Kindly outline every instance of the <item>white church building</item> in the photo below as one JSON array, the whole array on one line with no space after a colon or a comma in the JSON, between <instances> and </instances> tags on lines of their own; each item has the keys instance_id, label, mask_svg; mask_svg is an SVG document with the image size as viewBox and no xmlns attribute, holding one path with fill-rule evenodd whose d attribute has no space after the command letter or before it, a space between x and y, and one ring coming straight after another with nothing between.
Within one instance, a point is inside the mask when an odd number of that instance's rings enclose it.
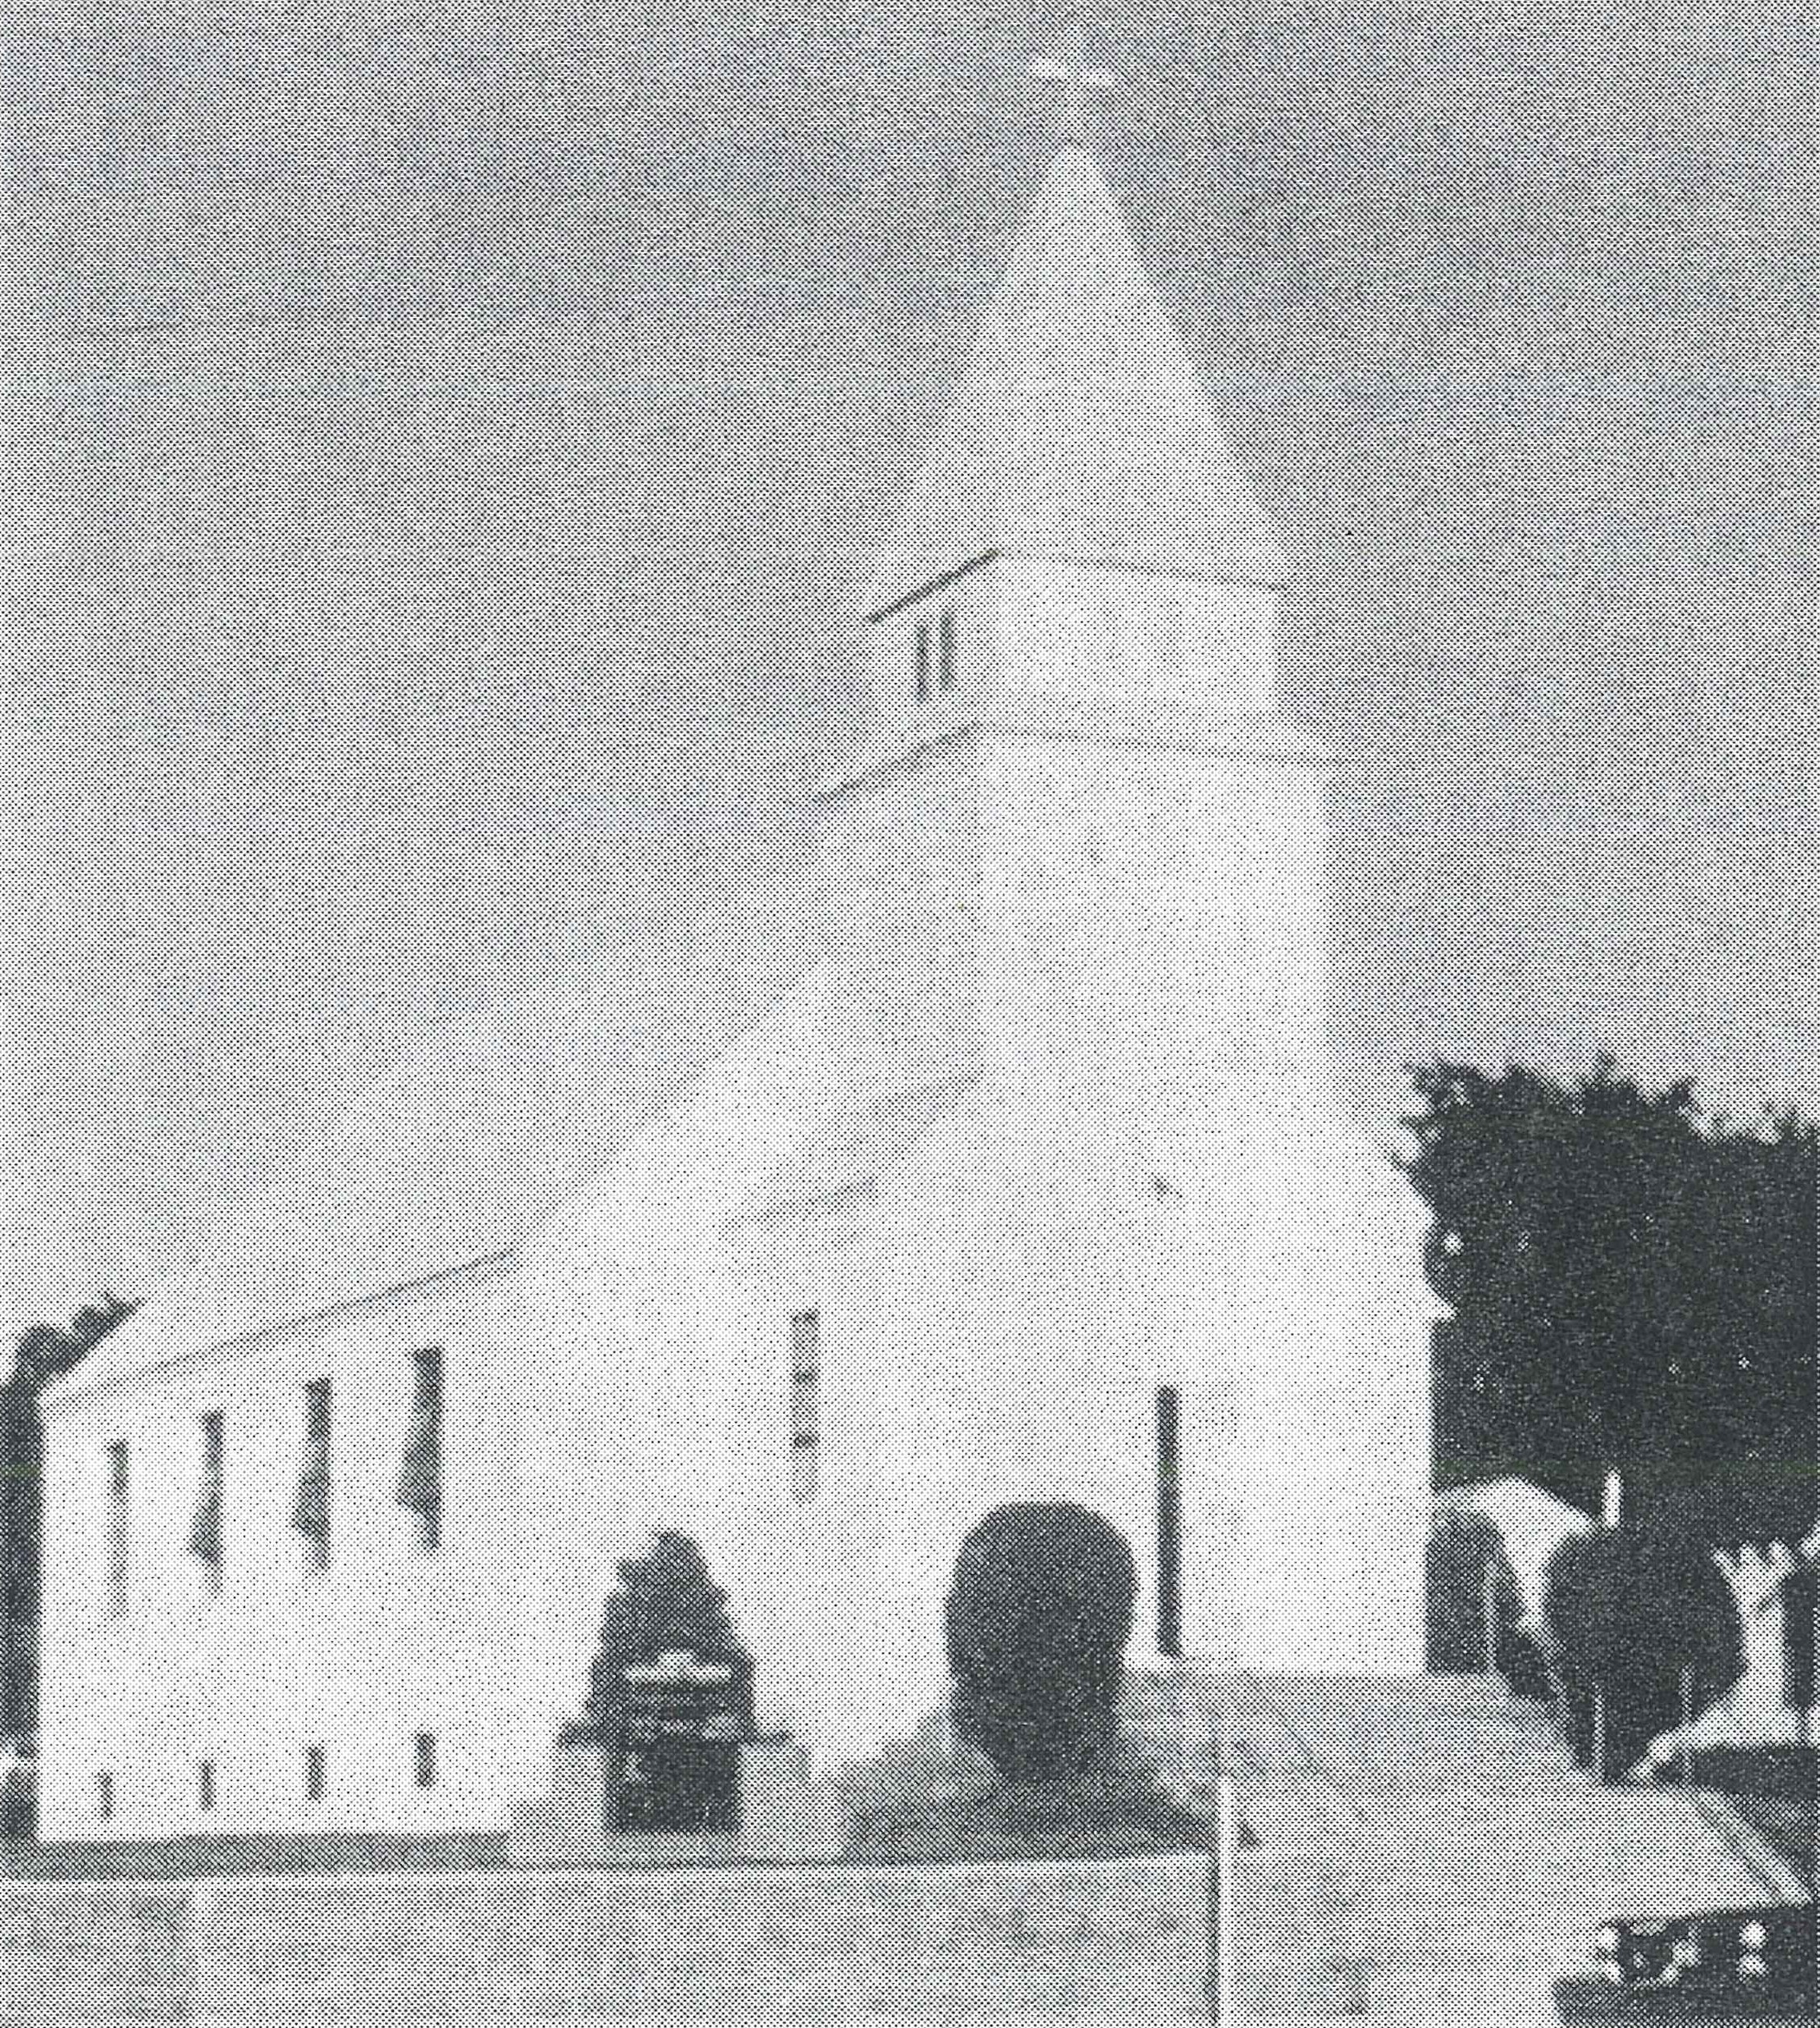
<instances>
[{"instance_id":1,"label":"white church building","mask_svg":"<svg viewBox=\"0 0 1820 2028\"><path fill-rule=\"evenodd\" d=\"M755 1663L757 1717L833 1768L909 1734L946 1697L942 1607L960 1538L998 1504L1063 1498L1098 1509L1127 1532L1144 1575L1135 1655L1155 1651L1159 1415L1179 1430L1182 1639L1187 1652L1273 1670L1415 1673L1422 1665L1430 1298L1420 1275L1420 1207L1332 1098L1326 1022L1324 755L1276 709L1273 645L1289 572L1093 161L1071 148L1053 161L938 436L865 597L870 716L817 797L821 955L764 1020L679 1090L558 1207L488 1247L377 1258L331 1291L248 1291L230 1261L147 1304L48 1395L40 1817L47 1837L146 1836L201 1830L494 1829L547 1783L552 1741L580 1709L616 1564L669 1528L699 1542Z\"/></svg>"}]
</instances>

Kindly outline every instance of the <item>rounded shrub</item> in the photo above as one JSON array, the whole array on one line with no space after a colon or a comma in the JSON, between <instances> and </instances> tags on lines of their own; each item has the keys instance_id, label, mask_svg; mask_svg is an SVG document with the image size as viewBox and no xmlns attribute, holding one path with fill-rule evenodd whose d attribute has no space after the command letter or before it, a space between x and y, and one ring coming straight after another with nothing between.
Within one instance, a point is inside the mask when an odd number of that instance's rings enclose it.
<instances>
[{"instance_id":1,"label":"rounded shrub","mask_svg":"<svg viewBox=\"0 0 1820 2028\"><path fill-rule=\"evenodd\" d=\"M946 1633L954 1728L960 1737L980 1748L1010 1782L1043 1780L1077 1772L1096 1761L1114 1735L1125 1649L1131 1635L1137 1585L1135 1560L1124 1536L1103 1517L1076 1504L1018 1504L995 1509L971 1531L961 1546L947 1603Z\"/></svg>"},{"instance_id":2,"label":"rounded shrub","mask_svg":"<svg viewBox=\"0 0 1820 2028\"><path fill-rule=\"evenodd\" d=\"M1593 1700L1596 1693L1605 1697L1607 1772L1623 1772L1635 1765L1653 1740L1681 1720L1683 1671L1691 1681L1691 1715L1697 1716L1737 1684L1743 1669L1742 1632L1733 1588L1705 1544L1683 1532L1625 1528L1570 1536L1559 1546L1547 1567L1545 1613L1570 1707L1571 1729L1582 1758L1591 1758Z\"/></svg>"}]
</instances>

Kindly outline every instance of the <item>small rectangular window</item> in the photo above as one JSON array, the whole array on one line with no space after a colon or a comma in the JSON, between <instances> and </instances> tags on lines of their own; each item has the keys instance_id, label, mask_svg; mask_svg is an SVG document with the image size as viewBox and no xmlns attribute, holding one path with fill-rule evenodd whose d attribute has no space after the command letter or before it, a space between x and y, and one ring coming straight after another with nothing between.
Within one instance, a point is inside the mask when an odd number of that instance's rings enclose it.
<instances>
[{"instance_id":1,"label":"small rectangular window","mask_svg":"<svg viewBox=\"0 0 1820 2028\"><path fill-rule=\"evenodd\" d=\"M106 1553L108 1608L112 1616L124 1616L128 1606L129 1505L129 1449L126 1441L115 1441L107 1446L108 1500Z\"/></svg>"},{"instance_id":2,"label":"small rectangular window","mask_svg":"<svg viewBox=\"0 0 1820 2028\"><path fill-rule=\"evenodd\" d=\"M423 1792L434 1789L437 1782L437 1742L436 1734L428 1732L420 1732L414 1736L414 1778L416 1789Z\"/></svg>"},{"instance_id":3,"label":"small rectangular window","mask_svg":"<svg viewBox=\"0 0 1820 2028\"><path fill-rule=\"evenodd\" d=\"M198 1808L203 1813L212 1812L215 1806L215 1764L211 1759L203 1759L197 1764L197 1790Z\"/></svg>"},{"instance_id":4,"label":"small rectangular window","mask_svg":"<svg viewBox=\"0 0 1820 2028\"><path fill-rule=\"evenodd\" d=\"M915 661L915 694L919 701L926 700L930 693L931 649L930 628L926 621L921 621L916 625L914 640Z\"/></svg>"},{"instance_id":5,"label":"small rectangular window","mask_svg":"<svg viewBox=\"0 0 1820 2028\"><path fill-rule=\"evenodd\" d=\"M790 1403L791 1497L798 1504L813 1499L818 1486L820 1387L820 1311L809 1309L793 1315L790 1327Z\"/></svg>"},{"instance_id":6,"label":"small rectangular window","mask_svg":"<svg viewBox=\"0 0 1820 2028\"><path fill-rule=\"evenodd\" d=\"M312 1803L322 1801L326 1793L326 1749L322 1744L311 1744L306 1746L304 1756L304 1791L306 1801Z\"/></svg>"},{"instance_id":7,"label":"small rectangular window","mask_svg":"<svg viewBox=\"0 0 1820 2028\"><path fill-rule=\"evenodd\" d=\"M103 1821L110 1821L115 1815L115 1804L114 1777L111 1772L97 1773L95 1778L95 1810L98 1819Z\"/></svg>"},{"instance_id":8,"label":"small rectangular window","mask_svg":"<svg viewBox=\"0 0 1820 2028\"><path fill-rule=\"evenodd\" d=\"M952 608L942 612L939 621L939 657L938 680L940 689L947 690L954 687L957 671L956 615Z\"/></svg>"}]
</instances>

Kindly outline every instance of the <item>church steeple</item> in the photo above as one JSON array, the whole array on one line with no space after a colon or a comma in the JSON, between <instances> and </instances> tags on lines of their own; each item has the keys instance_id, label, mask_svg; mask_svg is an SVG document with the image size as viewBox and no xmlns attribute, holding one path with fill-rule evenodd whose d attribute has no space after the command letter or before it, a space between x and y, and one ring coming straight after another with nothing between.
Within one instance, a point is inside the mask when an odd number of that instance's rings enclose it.
<instances>
[{"instance_id":1,"label":"church steeple","mask_svg":"<svg viewBox=\"0 0 1820 2028\"><path fill-rule=\"evenodd\" d=\"M1239 470L1171 320L1146 277L1117 206L1095 160L1080 147L1069 146L1053 159L1006 273L982 319L974 353L873 577L870 609L876 612L915 596L923 588L991 557L1161 576L1231 587L1277 588L1288 574L1276 535Z\"/></svg>"},{"instance_id":2,"label":"church steeple","mask_svg":"<svg viewBox=\"0 0 1820 2028\"><path fill-rule=\"evenodd\" d=\"M833 978L822 1046L830 1061L886 1093L919 1093L986 1074L1078 1122L1095 1106L1142 1179L1199 1175L1209 1191L1228 1189L1231 1159L1209 1151L1267 1091L1278 1119L1291 1118L1325 1062L1324 752L1279 713L1274 679L1284 560L1091 157L1071 146L1055 157L886 560L867 628L872 714L868 737L821 785L818 847Z\"/></svg>"},{"instance_id":3,"label":"church steeple","mask_svg":"<svg viewBox=\"0 0 1820 2028\"><path fill-rule=\"evenodd\" d=\"M1099 167L1083 148L1069 145L1055 155L981 327L972 357L870 584L870 733L842 780L978 724L1059 729L1124 742L1229 742L1238 720L1255 739L1275 717L1275 644L1280 590L1289 575L1276 536L1238 466L1168 315L1150 284Z\"/></svg>"}]
</instances>

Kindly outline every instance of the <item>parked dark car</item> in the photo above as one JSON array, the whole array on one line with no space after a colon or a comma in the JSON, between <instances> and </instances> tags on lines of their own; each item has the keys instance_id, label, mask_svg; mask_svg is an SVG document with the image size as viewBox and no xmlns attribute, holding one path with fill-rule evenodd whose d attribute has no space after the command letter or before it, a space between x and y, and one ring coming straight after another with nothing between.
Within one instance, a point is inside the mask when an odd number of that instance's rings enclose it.
<instances>
[{"instance_id":1,"label":"parked dark car","mask_svg":"<svg viewBox=\"0 0 1820 2028\"><path fill-rule=\"evenodd\" d=\"M1597 1933L1598 1956L1605 1979L1627 1994L1678 1996L1739 2008L1813 2017L1816 2002L1815 1906L1811 1902L1695 1914L1659 1922L1608 1922Z\"/></svg>"}]
</instances>

